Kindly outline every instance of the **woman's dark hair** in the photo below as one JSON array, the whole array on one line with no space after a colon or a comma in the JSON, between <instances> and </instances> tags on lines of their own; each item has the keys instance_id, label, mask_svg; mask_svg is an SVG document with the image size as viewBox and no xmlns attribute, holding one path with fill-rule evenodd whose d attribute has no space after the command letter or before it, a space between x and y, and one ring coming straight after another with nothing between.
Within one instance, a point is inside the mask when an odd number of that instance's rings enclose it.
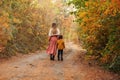
<instances>
[{"instance_id":1,"label":"woman's dark hair","mask_svg":"<svg viewBox=\"0 0 120 80\"><path fill-rule=\"evenodd\" d=\"M63 39L63 36L61 35L59 35L59 39Z\"/></svg>"},{"instance_id":2,"label":"woman's dark hair","mask_svg":"<svg viewBox=\"0 0 120 80\"><path fill-rule=\"evenodd\" d=\"M57 24L56 23L52 23L52 27L56 26Z\"/></svg>"}]
</instances>

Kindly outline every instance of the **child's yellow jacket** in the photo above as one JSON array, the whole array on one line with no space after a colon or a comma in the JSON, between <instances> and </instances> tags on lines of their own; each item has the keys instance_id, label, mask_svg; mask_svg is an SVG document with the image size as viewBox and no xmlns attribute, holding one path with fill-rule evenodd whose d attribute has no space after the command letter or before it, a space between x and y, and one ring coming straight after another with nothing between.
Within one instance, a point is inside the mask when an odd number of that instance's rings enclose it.
<instances>
[{"instance_id":1,"label":"child's yellow jacket","mask_svg":"<svg viewBox=\"0 0 120 80\"><path fill-rule=\"evenodd\" d=\"M57 39L57 46L58 50L62 50L66 47L65 46L63 39L59 39L58 41Z\"/></svg>"}]
</instances>

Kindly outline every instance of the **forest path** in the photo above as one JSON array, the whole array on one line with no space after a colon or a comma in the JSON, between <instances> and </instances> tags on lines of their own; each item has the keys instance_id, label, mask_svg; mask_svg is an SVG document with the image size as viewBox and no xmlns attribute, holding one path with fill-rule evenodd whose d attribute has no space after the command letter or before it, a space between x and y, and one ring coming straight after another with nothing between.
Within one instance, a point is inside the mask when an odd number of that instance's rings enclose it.
<instances>
[{"instance_id":1,"label":"forest path","mask_svg":"<svg viewBox=\"0 0 120 80\"><path fill-rule=\"evenodd\" d=\"M32 54L19 56L15 57L17 56L11 58L7 60L0 60L0 80L120 80L120 78L118 79L116 79L118 75L116 74L111 73L103 70L103 69L93 66L89 66L88 64L84 64L81 58L81 62L80 60L77 60L79 54L79 57L84 55L85 51L84 49L83 49L79 46L71 42L67 44L66 48L66 52L64 54L64 61L57 61L57 55L54 62L49 60L49 56L44 52L46 51L40 52L36 52L36 54Z\"/></svg>"}]
</instances>

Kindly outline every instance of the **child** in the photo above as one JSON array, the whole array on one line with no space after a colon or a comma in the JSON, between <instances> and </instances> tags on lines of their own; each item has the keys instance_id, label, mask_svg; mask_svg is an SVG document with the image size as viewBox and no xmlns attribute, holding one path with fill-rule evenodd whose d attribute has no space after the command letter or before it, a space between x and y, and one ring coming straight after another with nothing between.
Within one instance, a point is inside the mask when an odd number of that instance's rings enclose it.
<instances>
[{"instance_id":1,"label":"child","mask_svg":"<svg viewBox=\"0 0 120 80\"><path fill-rule=\"evenodd\" d=\"M63 49L65 48L65 44L63 40L63 36L61 35L60 35L57 41L57 45L58 53L58 62L59 60L63 61Z\"/></svg>"}]
</instances>

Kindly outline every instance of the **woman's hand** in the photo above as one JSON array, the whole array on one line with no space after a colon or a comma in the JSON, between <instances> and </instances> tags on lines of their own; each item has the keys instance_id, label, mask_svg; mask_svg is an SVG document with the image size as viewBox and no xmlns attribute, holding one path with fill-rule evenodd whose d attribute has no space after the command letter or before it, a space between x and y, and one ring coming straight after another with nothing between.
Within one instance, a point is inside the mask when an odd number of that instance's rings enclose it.
<instances>
[{"instance_id":1,"label":"woman's hand","mask_svg":"<svg viewBox=\"0 0 120 80\"><path fill-rule=\"evenodd\" d=\"M49 42L50 40L50 38L52 37L48 37Z\"/></svg>"}]
</instances>

